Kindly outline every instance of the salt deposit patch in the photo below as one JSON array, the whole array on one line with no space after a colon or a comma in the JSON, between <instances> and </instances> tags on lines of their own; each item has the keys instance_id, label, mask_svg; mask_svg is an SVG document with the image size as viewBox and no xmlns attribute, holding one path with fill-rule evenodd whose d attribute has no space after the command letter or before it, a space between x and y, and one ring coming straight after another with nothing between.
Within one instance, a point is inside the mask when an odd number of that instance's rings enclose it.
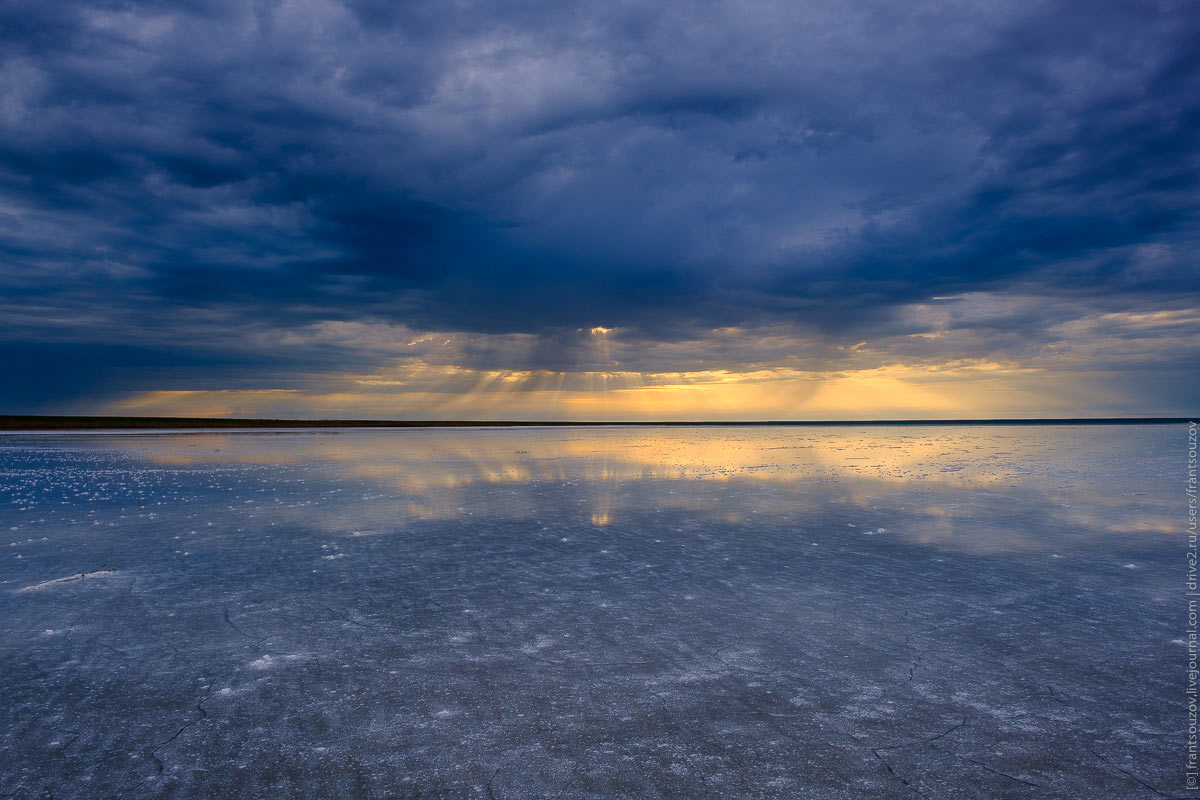
<instances>
[{"instance_id":1,"label":"salt deposit patch","mask_svg":"<svg viewBox=\"0 0 1200 800\"><path fill-rule=\"evenodd\" d=\"M116 574L116 570L110 569L103 569L85 573L81 573L47 581L25 587L19 590L21 592L29 592L38 591L62 584L83 580L109 577Z\"/></svg>"}]
</instances>

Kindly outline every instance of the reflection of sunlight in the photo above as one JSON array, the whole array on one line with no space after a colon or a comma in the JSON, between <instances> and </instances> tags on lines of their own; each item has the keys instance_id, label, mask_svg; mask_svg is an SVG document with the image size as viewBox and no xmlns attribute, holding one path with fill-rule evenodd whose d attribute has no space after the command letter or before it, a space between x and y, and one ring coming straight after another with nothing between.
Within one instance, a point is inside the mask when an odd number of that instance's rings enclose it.
<instances>
[{"instance_id":1,"label":"reflection of sunlight","mask_svg":"<svg viewBox=\"0 0 1200 800\"><path fill-rule=\"evenodd\" d=\"M1016 439L1011 428L907 428L902 426L862 429L738 426L726 428L583 428L362 430L288 434L195 434L184 437L158 436L119 438L121 442L145 451L158 463L285 463L311 459L347 462L355 475L411 487L426 486L452 487L474 483L523 483L580 477L590 481L625 481L647 479L680 479L718 481L790 482L804 476L828 478L868 477L898 483L916 479L959 484L1001 484L1030 471L1031 459L1052 458L1055 451L1035 438Z\"/></svg>"},{"instance_id":2,"label":"reflection of sunlight","mask_svg":"<svg viewBox=\"0 0 1200 800\"><path fill-rule=\"evenodd\" d=\"M791 514L818 501L843 503L844 513L871 517L881 507L901 508L908 522L896 529L913 540L939 547L1033 549L1043 546L1034 534L1020 538L988 521L1037 508L1038 519L1063 526L1134 534L1175 530L1160 501L1147 498L1151 487L1126 485L1123 450L1139 440L1125 428L886 427L864 428L727 427L723 428L569 428L327 431L323 432L114 436L108 441L154 463L175 467L287 464L344 480L363 480L381 487L396 501L395 521L464 518L468 515L502 514L513 519L533 518L543 485L586 487L585 518L598 528L638 519L642 502L619 490L631 482L657 482L653 501L658 508L682 509L733 525L766 514ZM1080 481L1081 465L1087 465L1091 482ZM528 487L528 492L496 491L499 487Z\"/></svg>"}]
</instances>

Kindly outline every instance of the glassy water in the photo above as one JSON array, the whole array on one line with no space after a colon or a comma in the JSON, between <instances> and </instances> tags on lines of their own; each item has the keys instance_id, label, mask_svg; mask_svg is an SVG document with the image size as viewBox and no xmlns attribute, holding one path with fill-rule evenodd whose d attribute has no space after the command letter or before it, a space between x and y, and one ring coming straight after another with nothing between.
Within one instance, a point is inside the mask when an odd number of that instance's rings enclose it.
<instances>
[{"instance_id":1,"label":"glassy water","mask_svg":"<svg viewBox=\"0 0 1200 800\"><path fill-rule=\"evenodd\" d=\"M0 686L0 796L676 797L1141 797L1182 792L1186 724L1184 429L1180 426L895 427L861 429L764 427L337 430L296 432L10 435L0 438L0 630L4 639Z\"/></svg>"}]
</instances>

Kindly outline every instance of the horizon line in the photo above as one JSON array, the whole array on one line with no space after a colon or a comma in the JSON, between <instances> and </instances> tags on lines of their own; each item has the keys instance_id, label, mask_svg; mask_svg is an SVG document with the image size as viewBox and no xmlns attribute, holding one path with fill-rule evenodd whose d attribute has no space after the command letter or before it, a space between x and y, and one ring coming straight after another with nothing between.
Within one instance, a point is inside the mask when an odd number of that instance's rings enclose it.
<instances>
[{"instance_id":1,"label":"horizon line","mask_svg":"<svg viewBox=\"0 0 1200 800\"><path fill-rule=\"evenodd\" d=\"M920 419L798 420L637 420L615 421L563 420L409 420L195 417L76 415L0 415L0 431L97 430L138 430L272 428L314 429L319 428L424 428L447 427L584 427L657 426L680 427L788 426L805 427L832 426L882 426L1021 425L1087 425L1180 424L1193 422L1200 417L1115 417Z\"/></svg>"}]
</instances>

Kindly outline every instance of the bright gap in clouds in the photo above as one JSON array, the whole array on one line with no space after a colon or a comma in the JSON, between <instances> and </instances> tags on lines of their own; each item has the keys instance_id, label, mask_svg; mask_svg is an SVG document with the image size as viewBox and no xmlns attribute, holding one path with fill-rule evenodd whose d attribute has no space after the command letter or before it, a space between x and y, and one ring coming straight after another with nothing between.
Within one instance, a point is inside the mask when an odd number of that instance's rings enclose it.
<instances>
[{"instance_id":1,"label":"bright gap in clouds","mask_svg":"<svg viewBox=\"0 0 1200 800\"><path fill-rule=\"evenodd\" d=\"M369 371L334 371L311 375L300 386L185 389L173 387L130 393L110 401L105 413L141 415L620 421L688 420L893 419L1119 415L1137 407L1143 416L1186 414L1188 375L1186 359L1173 374L1160 363L1149 377L1144 368L1166 347L1186 354L1189 340L1200 334L1200 310L1181 309L1126 313L1081 311L1076 318L1012 334L1013 328L1036 316L1045 301L1032 297L972 294L909 307L872 339L840 345L783 327L713 329L702 339L668 342L643 339L623 329L598 326L563 332L555 343L556 370L529 366L546 357L547 342L534 336L493 336L454 332L416 332L394 325L330 322L283 334L266 334L262 347L333 347L377 366Z\"/></svg>"}]
</instances>

